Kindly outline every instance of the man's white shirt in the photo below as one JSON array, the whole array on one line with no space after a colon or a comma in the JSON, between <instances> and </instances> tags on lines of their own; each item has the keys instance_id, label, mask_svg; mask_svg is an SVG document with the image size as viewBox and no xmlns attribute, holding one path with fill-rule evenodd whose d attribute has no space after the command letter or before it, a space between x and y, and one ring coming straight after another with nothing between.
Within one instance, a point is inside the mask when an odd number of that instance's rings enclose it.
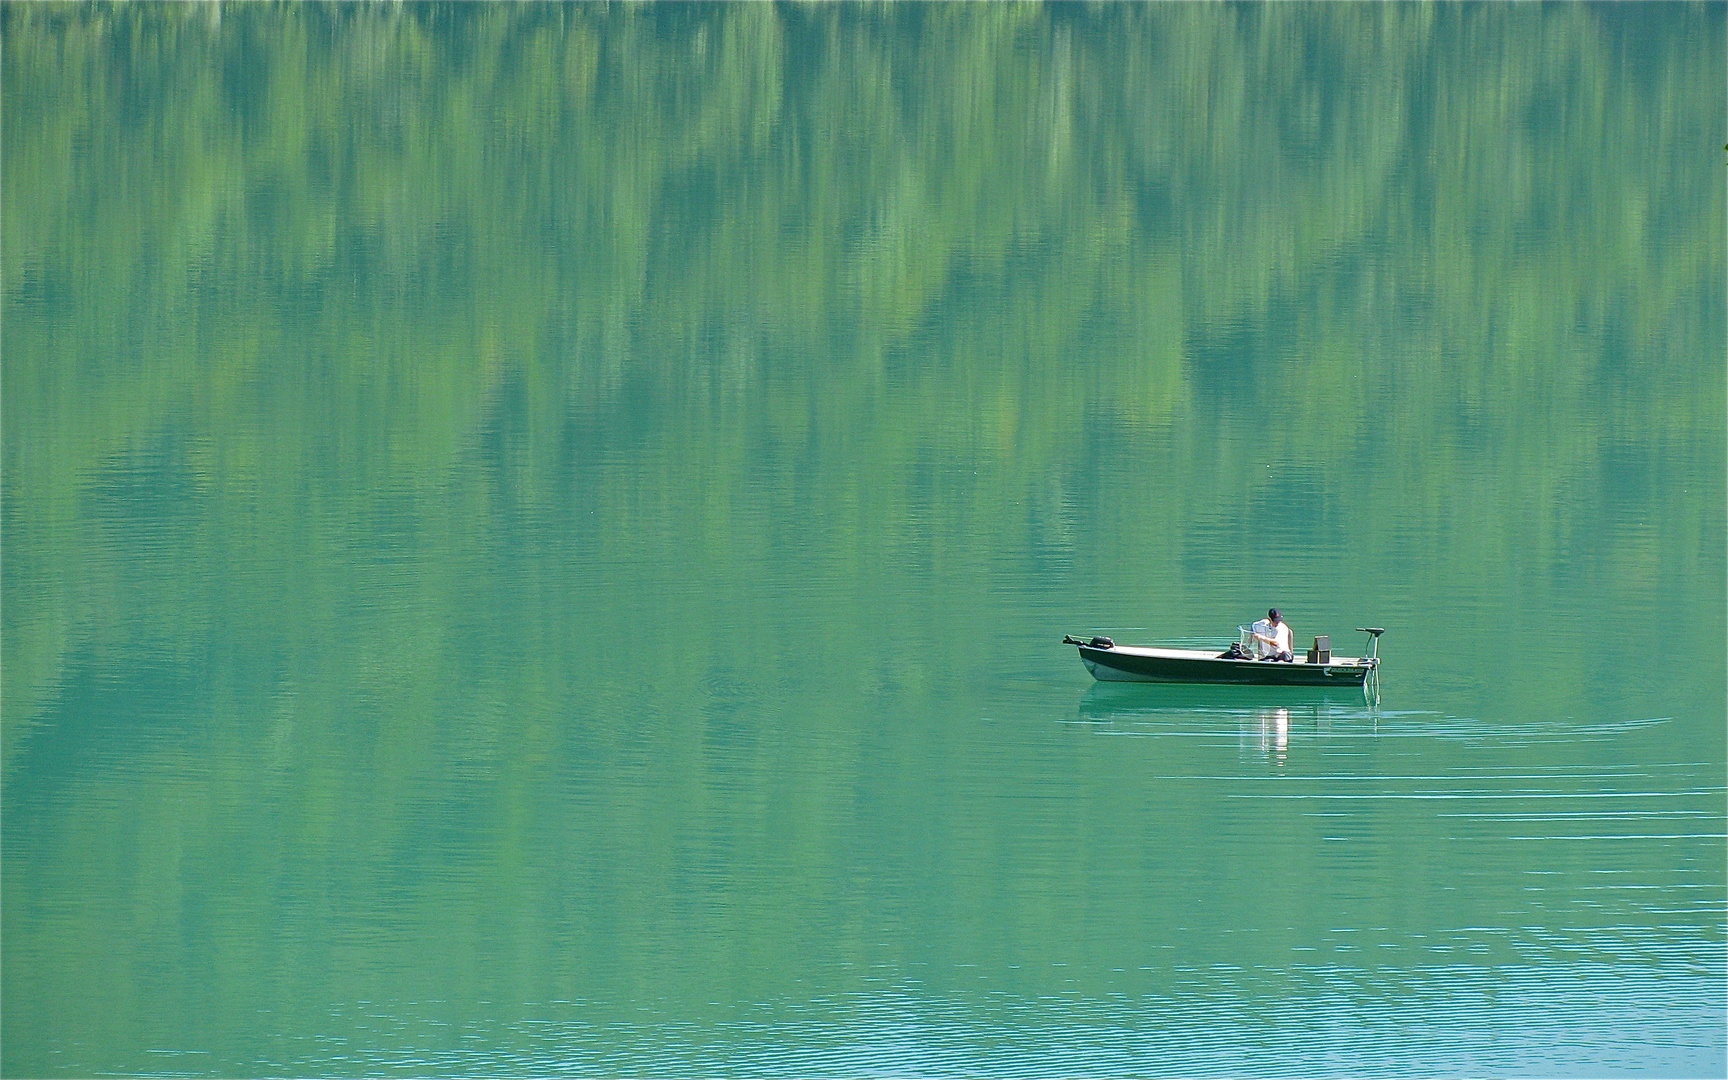
<instances>
[{"instance_id":1,"label":"man's white shirt","mask_svg":"<svg viewBox=\"0 0 1728 1080\"><path fill-rule=\"evenodd\" d=\"M1292 633L1288 624L1281 620L1275 628L1268 619L1263 619L1253 623L1252 632L1276 640L1278 653L1291 652ZM1271 652L1271 648L1262 642L1255 641L1262 655Z\"/></svg>"}]
</instances>

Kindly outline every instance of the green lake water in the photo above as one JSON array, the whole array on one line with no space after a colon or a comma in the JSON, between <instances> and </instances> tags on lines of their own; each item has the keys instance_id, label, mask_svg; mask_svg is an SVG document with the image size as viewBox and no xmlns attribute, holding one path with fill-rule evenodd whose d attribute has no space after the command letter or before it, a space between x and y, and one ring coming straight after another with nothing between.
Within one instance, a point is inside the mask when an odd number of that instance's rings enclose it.
<instances>
[{"instance_id":1,"label":"green lake water","mask_svg":"<svg viewBox=\"0 0 1728 1080\"><path fill-rule=\"evenodd\" d=\"M3 721L0 1068L8 1076L521 1074L703 1076L1722 1075L1728 1067L1727 767L1725 5L88 5L4 4L3 37ZM1381 707L1350 694L1094 684L1063 634L1223 646L1270 605L1347 655L1384 625Z\"/></svg>"}]
</instances>

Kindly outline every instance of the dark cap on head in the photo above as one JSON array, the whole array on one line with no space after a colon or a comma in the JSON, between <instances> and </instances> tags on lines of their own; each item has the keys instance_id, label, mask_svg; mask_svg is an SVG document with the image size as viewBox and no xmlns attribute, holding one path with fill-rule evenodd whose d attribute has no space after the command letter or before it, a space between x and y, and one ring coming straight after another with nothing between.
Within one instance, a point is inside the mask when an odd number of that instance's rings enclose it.
<instances>
[{"instance_id":1,"label":"dark cap on head","mask_svg":"<svg viewBox=\"0 0 1728 1080\"><path fill-rule=\"evenodd\" d=\"M1273 608L1268 611L1268 617L1272 619L1276 619L1280 618L1280 614L1279 609Z\"/></svg>"}]
</instances>

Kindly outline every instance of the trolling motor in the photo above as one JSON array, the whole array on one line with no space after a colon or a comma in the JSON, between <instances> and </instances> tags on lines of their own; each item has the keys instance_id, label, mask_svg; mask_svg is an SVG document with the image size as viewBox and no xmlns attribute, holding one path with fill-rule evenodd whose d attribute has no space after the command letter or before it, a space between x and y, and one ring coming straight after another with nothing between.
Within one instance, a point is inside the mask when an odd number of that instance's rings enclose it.
<instances>
[{"instance_id":1,"label":"trolling motor","mask_svg":"<svg viewBox=\"0 0 1728 1080\"><path fill-rule=\"evenodd\" d=\"M1371 704L1376 706L1380 704L1377 646L1379 636L1385 632L1384 628L1376 627L1358 627L1357 631L1367 633L1370 637L1370 655L1368 659L1370 670L1363 683L1365 700L1371 698Z\"/></svg>"}]
</instances>

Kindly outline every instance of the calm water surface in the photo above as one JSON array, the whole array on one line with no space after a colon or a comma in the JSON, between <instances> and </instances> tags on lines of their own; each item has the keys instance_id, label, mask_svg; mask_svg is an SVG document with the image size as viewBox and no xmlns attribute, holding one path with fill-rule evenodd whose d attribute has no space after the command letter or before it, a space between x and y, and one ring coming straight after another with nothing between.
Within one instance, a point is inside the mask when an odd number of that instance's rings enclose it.
<instances>
[{"instance_id":1,"label":"calm water surface","mask_svg":"<svg viewBox=\"0 0 1728 1080\"><path fill-rule=\"evenodd\" d=\"M1726 1068L1725 877L1725 9L1716 6L670 6L4 5L3 981L0 1066L7 1075L1722 1075ZM1350 654L1365 624L1386 626L1384 698L1093 684L1063 633L1221 645L1269 605Z\"/></svg>"}]
</instances>

